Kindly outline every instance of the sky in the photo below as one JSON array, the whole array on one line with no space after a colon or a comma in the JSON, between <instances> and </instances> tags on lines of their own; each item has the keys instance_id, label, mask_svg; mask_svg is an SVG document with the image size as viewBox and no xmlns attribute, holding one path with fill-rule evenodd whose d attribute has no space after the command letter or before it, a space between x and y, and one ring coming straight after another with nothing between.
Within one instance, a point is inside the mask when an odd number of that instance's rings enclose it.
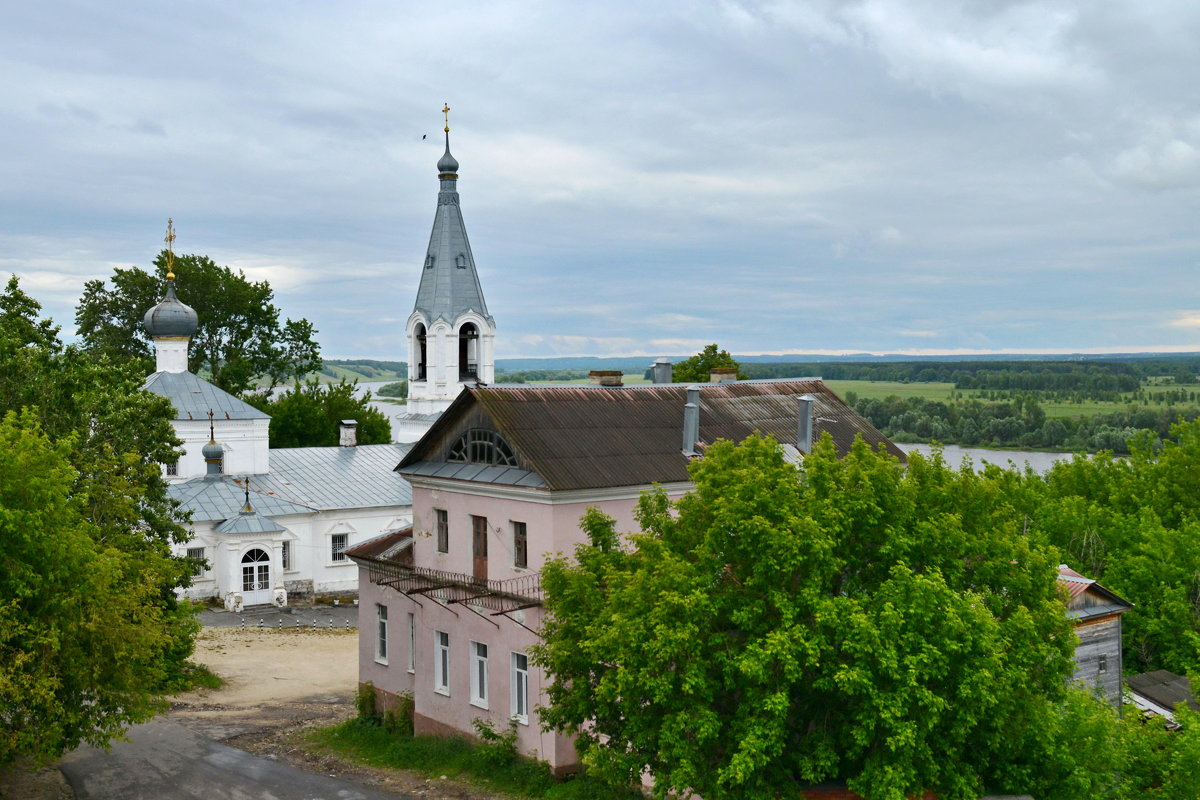
<instances>
[{"instance_id":1,"label":"sky","mask_svg":"<svg viewBox=\"0 0 1200 800\"><path fill-rule=\"evenodd\" d=\"M404 360L404 336L435 211L444 103L448 103L464 218L490 311L497 323L496 357L689 354L714 341L734 353L1200 352L1200 81L1200 4L1193 2L824 1L798 2L289 2L48 2L8 4L0 36L0 276L13 272L70 336L83 282L151 262L173 217L178 253L201 253L271 284L284 316L313 322L325 356Z\"/></svg>"}]
</instances>

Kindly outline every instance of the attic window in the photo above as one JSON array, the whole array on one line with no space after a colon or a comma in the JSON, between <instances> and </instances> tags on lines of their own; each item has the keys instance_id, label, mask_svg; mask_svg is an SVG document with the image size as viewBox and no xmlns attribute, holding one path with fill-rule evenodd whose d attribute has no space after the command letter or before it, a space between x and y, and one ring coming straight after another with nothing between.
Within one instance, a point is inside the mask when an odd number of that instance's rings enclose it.
<instances>
[{"instance_id":1,"label":"attic window","mask_svg":"<svg viewBox=\"0 0 1200 800\"><path fill-rule=\"evenodd\" d=\"M447 457L447 461L473 464L503 466L518 466L515 457L508 443L497 432L481 429L471 429L464 433L451 448Z\"/></svg>"},{"instance_id":2,"label":"attic window","mask_svg":"<svg viewBox=\"0 0 1200 800\"><path fill-rule=\"evenodd\" d=\"M425 269L432 269L435 261L435 257L431 254L426 257L425 263Z\"/></svg>"},{"instance_id":3,"label":"attic window","mask_svg":"<svg viewBox=\"0 0 1200 800\"><path fill-rule=\"evenodd\" d=\"M466 260L465 254L460 253L456 258L456 264L457 268L461 269L465 269L467 265Z\"/></svg>"}]
</instances>

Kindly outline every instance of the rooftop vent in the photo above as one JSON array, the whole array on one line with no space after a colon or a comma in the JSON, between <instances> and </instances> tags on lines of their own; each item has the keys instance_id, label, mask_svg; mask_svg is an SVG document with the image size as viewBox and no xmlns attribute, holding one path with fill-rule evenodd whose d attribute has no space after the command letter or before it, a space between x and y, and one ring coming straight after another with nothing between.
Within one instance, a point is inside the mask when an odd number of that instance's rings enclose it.
<instances>
[{"instance_id":1,"label":"rooftop vent","mask_svg":"<svg viewBox=\"0 0 1200 800\"><path fill-rule=\"evenodd\" d=\"M590 385L596 386L617 387L623 386L623 372L619 370L591 370L589 374Z\"/></svg>"},{"instance_id":2,"label":"rooftop vent","mask_svg":"<svg viewBox=\"0 0 1200 800\"><path fill-rule=\"evenodd\" d=\"M712 368L710 371L710 383L720 383L736 381L738 372L736 368Z\"/></svg>"},{"instance_id":3,"label":"rooftop vent","mask_svg":"<svg viewBox=\"0 0 1200 800\"><path fill-rule=\"evenodd\" d=\"M652 372L652 382L655 384L668 384L672 383L672 364L671 360L665 357L660 357L654 361L651 366Z\"/></svg>"}]
</instances>

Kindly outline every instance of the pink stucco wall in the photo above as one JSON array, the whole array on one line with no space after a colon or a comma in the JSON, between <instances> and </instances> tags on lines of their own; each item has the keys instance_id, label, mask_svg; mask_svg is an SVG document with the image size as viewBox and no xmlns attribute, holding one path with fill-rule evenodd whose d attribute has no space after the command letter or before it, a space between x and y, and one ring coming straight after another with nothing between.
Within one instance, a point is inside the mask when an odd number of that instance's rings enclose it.
<instances>
[{"instance_id":1,"label":"pink stucco wall","mask_svg":"<svg viewBox=\"0 0 1200 800\"><path fill-rule=\"evenodd\" d=\"M499 730L506 728L511 712L511 653L527 653L538 640L542 609L537 607L496 617L487 609L462 604L444 605L427 596L408 597L391 589L371 584L366 570L360 570L360 679L392 693L412 691L418 732L440 733L451 730L473 735L475 718L489 720ZM483 496L466 482L461 489L423 485L419 478L413 480L414 558L416 565L471 576L473 567L471 515L488 518L488 579L503 580L540 571L548 555L560 552L568 555L585 537L578 524L588 506L595 506L616 519L619 532L638 530L633 515L638 491L632 490L623 498L590 501L573 495L568 502L557 502L550 492L529 492L529 498ZM537 708L544 700L545 674L529 661L530 712L527 724L518 724L518 742L522 751L544 760L560 771L578 762L570 737L541 731ZM488 647L488 707L471 703L471 642L480 642ZM436 631L450 634L449 691L443 694L434 690ZM388 606L389 655L386 667L375 660L376 603ZM513 565L513 520L527 523L528 565L524 570ZM437 553L435 509L445 509L449 523L449 552ZM408 672L408 616L411 612L415 625L414 672Z\"/></svg>"}]
</instances>

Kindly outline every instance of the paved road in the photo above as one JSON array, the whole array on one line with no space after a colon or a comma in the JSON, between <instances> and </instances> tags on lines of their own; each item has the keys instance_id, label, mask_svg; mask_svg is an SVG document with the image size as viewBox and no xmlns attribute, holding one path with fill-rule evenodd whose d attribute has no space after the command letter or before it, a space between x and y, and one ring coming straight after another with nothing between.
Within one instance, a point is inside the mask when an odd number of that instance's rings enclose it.
<instances>
[{"instance_id":1,"label":"paved road","mask_svg":"<svg viewBox=\"0 0 1200 800\"><path fill-rule=\"evenodd\" d=\"M130 729L128 742L115 743L108 753L89 747L83 747L65 757L59 765L79 800L413 800L413 796L367 789L345 780L309 773L217 743L167 719L158 719Z\"/></svg>"}]
</instances>

